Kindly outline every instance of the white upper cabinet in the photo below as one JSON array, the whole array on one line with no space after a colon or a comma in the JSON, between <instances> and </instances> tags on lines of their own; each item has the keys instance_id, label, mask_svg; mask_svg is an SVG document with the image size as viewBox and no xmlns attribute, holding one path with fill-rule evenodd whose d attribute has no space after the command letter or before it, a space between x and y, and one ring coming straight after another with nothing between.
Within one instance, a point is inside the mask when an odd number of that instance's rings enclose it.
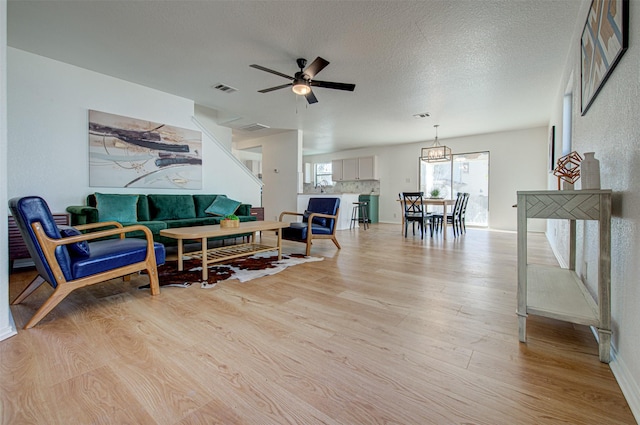
<instances>
[{"instance_id":1,"label":"white upper cabinet","mask_svg":"<svg viewBox=\"0 0 640 425\"><path fill-rule=\"evenodd\" d=\"M366 157L358 158L358 175L357 179L362 180L378 180L377 169L377 156L372 156L370 157Z\"/></svg>"},{"instance_id":2,"label":"white upper cabinet","mask_svg":"<svg viewBox=\"0 0 640 425\"><path fill-rule=\"evenodd\" d=\"M350 181L358 179L358 158L352 158L348 159L343 159L343 167L342 176L344 181Z\"/></svg>"},{"instance_id":3,"label":"white upper cabinet","mask_svg":"<svg viewBox=\"0 0 640 425\"><path fill-rule=\"evenodd\" d=\"M332 175L333 181L344 181L367 180L378 180L377 169L377 156L369 156L371 157L351 158L332 161Z\"/></svg>"},{"instance_id":4,"label":"white upper cabinet","mask_svg":"<svg viewBox=\"0 0 640 425\"><path fill-rule=\"evenodd\" d=\"M343 160L332 160L332 179L334 182L337 181L342 181L343 179Z\"/></svg>"}]
</instances>

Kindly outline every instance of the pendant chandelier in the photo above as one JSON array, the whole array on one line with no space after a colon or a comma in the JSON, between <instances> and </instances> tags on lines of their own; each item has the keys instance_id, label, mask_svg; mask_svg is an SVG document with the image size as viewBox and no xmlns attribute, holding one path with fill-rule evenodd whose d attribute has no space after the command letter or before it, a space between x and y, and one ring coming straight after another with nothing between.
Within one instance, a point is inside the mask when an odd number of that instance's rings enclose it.
<instances>
[{"instance_id":1,"label":"pendant chandelier","mask_svg":"<svg viewBox=\"0 0 640 425\"><path fill-rule=\"evenodd\" d=\"M440 125L434 125L436 130L436 134L432 147L422 148L421 153L421 160L428 162L443 162L452 160L452 153L450 148L446 146L440 144L438 140L437 129Z\"/></svg>"}]
</instances>

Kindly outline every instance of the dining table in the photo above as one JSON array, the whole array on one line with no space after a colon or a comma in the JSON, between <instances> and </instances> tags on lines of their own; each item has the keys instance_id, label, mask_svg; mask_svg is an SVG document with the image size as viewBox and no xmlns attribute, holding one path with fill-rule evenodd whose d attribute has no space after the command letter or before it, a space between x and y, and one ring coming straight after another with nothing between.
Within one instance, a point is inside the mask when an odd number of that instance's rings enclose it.
<instances>
[{"instance_id":1,"label":"dining table","mask_svg":"<svg viewBox=\"0 0 640 425\"><path fill-rule=\"evenodd\" d=\"M422 199L423 205L428 206L442 206L443 210L443 239L447 239L447 207L451 205L455 205L456 200L452 199L437 198L423 197ZM405 218L405 214L404 199L399 199L402 211L402 222L401 233L404 234Z\"/></svg>"}]
</instances>

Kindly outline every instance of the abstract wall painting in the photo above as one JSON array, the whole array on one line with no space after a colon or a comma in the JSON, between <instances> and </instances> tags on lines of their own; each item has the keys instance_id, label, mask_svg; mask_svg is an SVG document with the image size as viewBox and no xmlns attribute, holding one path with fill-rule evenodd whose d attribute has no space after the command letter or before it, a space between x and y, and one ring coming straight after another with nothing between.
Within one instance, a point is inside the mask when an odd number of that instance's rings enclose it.
<instances>
[{"instance_id":1,"label":"abstract wall painting","mask_svg":"<svg viewBox=\"0 0 640 425\"><path fill-rule=\"evenodd\" d=\"M581 38L581 114L584 116L608 78L628 47L628 38L629 0L593 0L591 4Z\"/></svg>"},{"instance_id":2,"label":"abstract wall painting","mask_svg":"<svg viewBox=\"0 0 640 425\"><path fill-rule=\"evenodd\" d=\"M95 187L178 189L202 189L202 136L201 132L143 120L121 116L93 110L89 110L89 158L90 186Z\"/></svg>"}]
</instances>

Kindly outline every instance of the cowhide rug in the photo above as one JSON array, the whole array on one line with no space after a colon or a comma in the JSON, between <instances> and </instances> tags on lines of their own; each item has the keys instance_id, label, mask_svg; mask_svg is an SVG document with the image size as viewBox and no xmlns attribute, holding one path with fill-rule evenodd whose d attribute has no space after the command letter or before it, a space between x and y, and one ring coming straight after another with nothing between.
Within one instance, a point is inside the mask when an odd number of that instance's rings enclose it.
<instances>
[{"instance_id":1,"label":"cowhide rug","mask_svg":"<svg viewBox=\"0 0 640 425\"><path fill-rule=\"evenodd\" d=\"M220 263L209 264L208 282L202 282L202 265L200 259L191 259L185 256L183 264L183 271L177 271L177 261L166 261L164 265L158 267L160 286L188 287L195 283L200 284L202 289L214 288L218 282L234 279L244 282L257 278L278 273L289 267L307 262L322 261L322 257L307 257L301 254L283 254L282 259L278 262L277 251L257 254ZM149 288L148 284L139 288Z\"/></svg>"}]
</instances>

